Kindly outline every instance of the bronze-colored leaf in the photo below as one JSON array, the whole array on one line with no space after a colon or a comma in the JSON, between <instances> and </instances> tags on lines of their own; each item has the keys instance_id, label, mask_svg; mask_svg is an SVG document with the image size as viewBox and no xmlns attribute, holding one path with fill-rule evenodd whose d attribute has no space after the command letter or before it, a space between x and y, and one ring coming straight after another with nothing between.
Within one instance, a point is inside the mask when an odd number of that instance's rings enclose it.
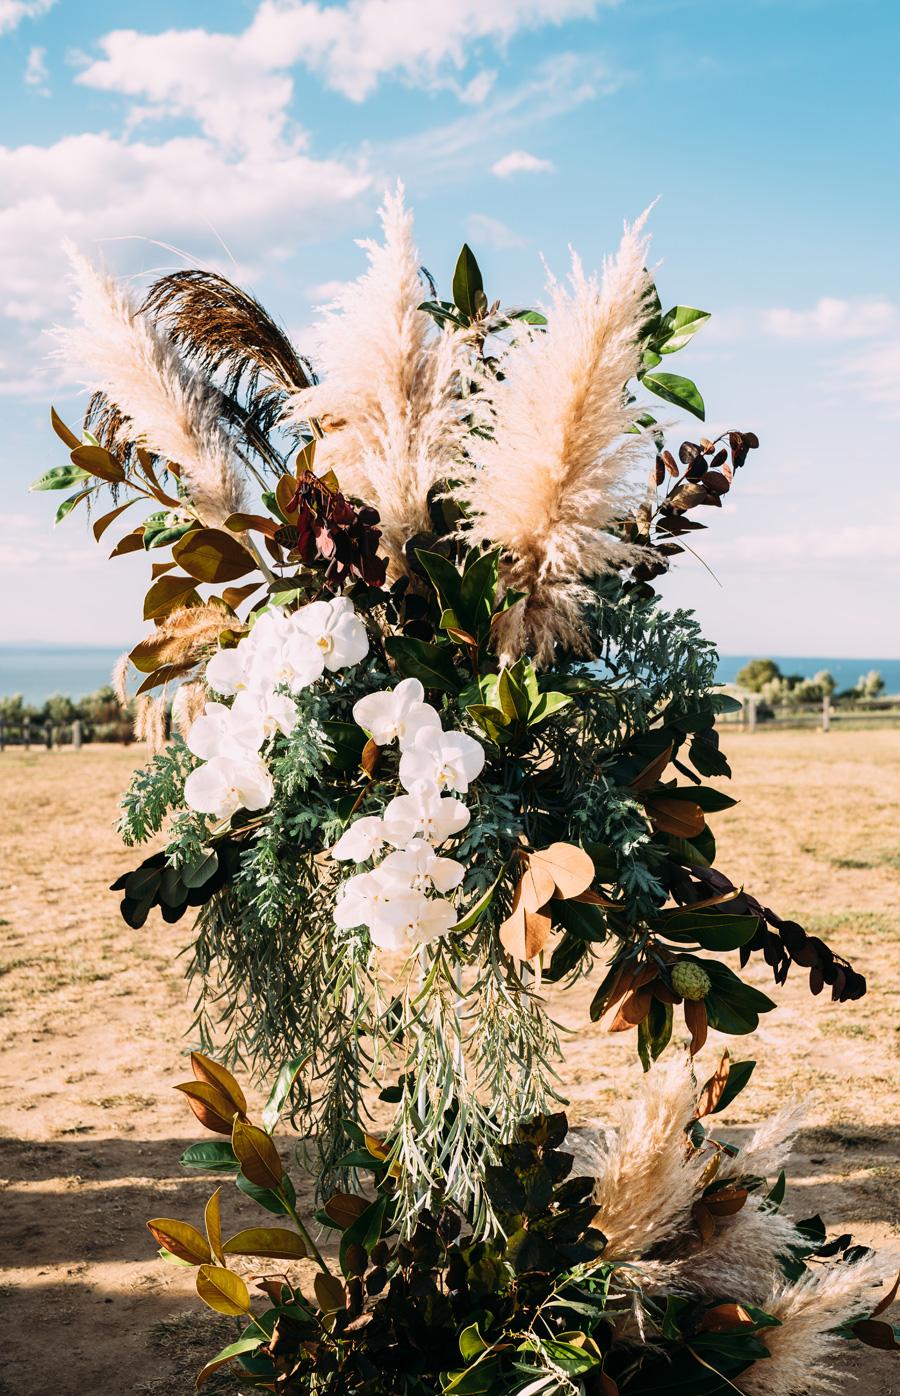
<instances>
[{"instance_id":1,"label":"bronze-colored leaf","mask_svg":"<svg viewBox=\"0 0 900 1396\"><path fill-rule=\"evenodd\" d=\"M115 519L136 502L139 496L135 496L97 519L93 522L92 529L95 540L99 542L102 535Z\"/></svg>"},{"instance_id":2,"label":"bronze-colored leaf","mask_svg":"<svg viewBox=\"0 0 900 1396\"><path fill-rule=\"evenodd\" d=\"M725 1333L737 1331L743 1328L755 1326L755 1319L738 1303L720 1303L709 1310L702 1316L699 1325L700 1330L715 1333Z\"/></svg>"},{"instance_id":3,"label":"bronze-colored leaf","mask_svg":"<svg viewBox=\"0 0 900 1396\"><path fill-rule=\"evenodd\" d=\"M553 879L558 896L563 899L574 898L588 889L595 876L594 862L583 848L565 842L557 842L546 848L537 850L531 856L531 861L546 870Z\"/></svg>"},{"instance_id":4,"label":"bronze-colored leaf","mask_svg":"<svg viewBox=\"0 0 900 1396\"><path fill-rule=\"evenodd\" d=\"M179 1258L193 1265L201 1265L211 1260L212 1254L206 1240L196 1228L189 1224L168 1218L155 1218L146 1223L149 1230L158 1244Z\"/></svg>"},{"instance_id":5,"label":"bronze-colored leaf","mask_svg":"<svg viewBox=\"0 0 900 1396\"><path fill-rule=\"evenodd\" d=\"M228 582L239 578L254 570L257 565L253 557L234 535L222 529L200 527L192 529L174 544L171 554L181 568L190 576L203 583L215 583Z\"/></svg>"},{"instance_id":6,"label":"bronze-colored leaf","mask_svg":"<svg viewBox=\"0 0 900 1396\"><path fill-rule=\"evenodd\" d=\"M152 584L145 595L143 613L144 620L160 620L174 610L187 604L196 604L200 599L194 578L175 573L159 576ZM137 647L140 653L155 656L165 652L166 640L157 641L152 637ZM169 645L173 653L179 653L184 643L175 644L170 640Z\"/></svg>"},{"instance_id":7,"label":"bronze-colored leaf","mask_svg":"<svg viewBox=\"0 0 900 1396\"><path fill-rule=\"evenodd\" d=\"M346 1229L366 1210L370 1204L369 1200L357 1194L338 1192L326 1201L323 1209L328 1217L341 1229Z\"/></svg>"},{"instance_id":8,"label":"bronze-colored leaf","mask_svg":"<svg viewBox=\"0 0 900 1396\"><path fill-rule=\"evenodd\" d=\"M213 1256L220 1264L225 1265L222 1250L221 1214L220 1203L221 1187L217 1187L209 1199L204 1210L204 1220L209 1247Z\"/></svg>"},{"instance_id":9,"label":"bronze-colored leaf","mask_svg":"<svg viewBox=\"0 0 900 1396\"><path fill-rule=\"evenodd\" d=\"M853 1327L853 1336L866 1345L883 1351L900 1350L900 1344L895 1337L892 1325L881 1320L871 1319L859 1320Z\"/></svg>"},{"instance_id":10,"label":"bronze-colored leaf","mask_svg":"<svg viewBox=\"0 0 900 1396\"><path fill-rule=\"evenodd\" d=\"M306 474L313 473L317 441L314 436L310 441L303 446L298 452L295 463L295 476L298 481ZM329 471L328 474L332 477L333 485L330 481L327 487L333 492L338 488L337 478L333 476L333 472Z\"/></svg>"},{"instance_id":11,"label":"bronze-colored leaf","mask_svg":"<svg viewBox=\"0 0 900 1396\"><path fill-rule=\"evenodd\" d=\"M55 433L65 444L71 450L77 449L81 444L78 437L69 429L59 416L55 409L51 405L51 424Z\"/></svg>"},{"instance_id":12,"label":"bronze-colored leaf","mask_svg":"<svg viewBox=\"0 0 900 1396\"><path fill-rule=\"evenodd\" d=\"M242 1116L246 1116L247 1108L247 1101L242 1089L232 1074L227 1069L204 1054L194 1050L191 1054L191 1066L196 1078L214 1087L233 1103L235 1111Z\"/></svg>"},{"instance_id":13,"label":"bronze-colored leaf","mask_svg":"<svg viewBox=\"0 0 900 1396\"><path fill-rule=\"evenodd\" d=\"M298 1260L306 1257L307 1251L304 1241L298 1233L284 1228L262 1227L244 1229L228 1239L224 1244L224 1252L229 1255L246 1255L289 1260Z\"/></svg>"},{"instance_id":14,"label":"bronze-colored leaf","mask_svg":"<svg viewBox=\"0 0 900 1396\"><path fill-rule=\"evenodd\" d=\"M600 1373L599 1382L599 1390L600 1396L619 1396L619 1387L612 1377L605 1373Z\"/></svg>"},{"instance_id":15,"label":"bronze-colored leaf","mask_svg":"<svg viewBox=\"0 0 900 1396\"><path fill-rule=\"evenodd\" d=\"M360 762L361 767L365 774L372 777L377 768L381 753L381 748L370 738L366 742L361 755Z\"/></svg>"},{"instance_id":16,"label":"bronze-colored leaf","mask_svg":"<svg viewBox=\"0 0 900 1396\"><path fill-rule=\"evenodd\" d=\"M887 1310L894 1302L900 1290L900 1271L898 1274L891 1289L881 1300L872 1312L871 1318L875 1318Z\"/></svg>"},{"instance_id":17,"label":"bronze-colored leaf","mask_svg":"<svg viewBox=\"0 0 900 1396\"><path fill-rule=\"evenodd\" d=\"M248 513L237 513L228 516L224 521L224 525L230 532L239 533L254 530L268 537L274 537L279 527L279 523L270 516L266 516Z\"/></svg>"},{"instance_id":18,"label":"bronze-colored leaf","mask_svg":"<svg viewBox=\"0 0 900 1396\"><path fill-rule=\"evenodd\" d=\"M631 788L636 791L644 790L658 783L661 776L670 762L673 751L673 745L669 744L667 748L645 766L631 782Z\"/></svg>"},{"instance_id":19,"label":"bronze-colored leaf","mask_svg":"<svg viewBox=\"0 0 900 1396\"><path fill-rule=\"evenodd\" d=\"M705 1196L702 1203L713 1217L723 1217L735 1215L743 1208L749 1195L747 1189L736 1187L727 1187Z\"/></svg>"},{"instance_id":20,"label":"bronze-colored leaf","mask_svg":"<svg viewBox=\"0 0 900 1396\"><path fill-rule=\"evenodd\" d=\"M679 838L690 839L699 835L705 827L705 816L700 806L691 800L671 799L655 795L643 795L643 802L647 814L654 826L664 832L672 834Z\"/></svg>"},{"instance_id":21,"label":"bronze-colored leaf","mask_svg":"<svg viewBox=\"0 0 900 1396\"><path fill-rule=\"evenodd\" d=\"M298 518L298 509L289 507L297 492L297 477L286 473L279 480L276 486L275 495L278 507L285 519L290 523L296 523Z\"/></svg>"},{"instance_id":22,"label":"bronze-colored leaf","mask_svg":"<svg viewBox=\"0 0 900 1396\"><path fill-rule=\"evenodd\" d=\"M284 1177L284 1169L277 1150L269 1135L264 1130L235 1118L232 1130L232 1147L241 1164L242 1171L249 1181L263 1188L278 1190Z\"/></svg>"},{"instance_id":23,"label":"bronze-colored leaf","mask_svg":"<svg viewBox=\"0 0 900 1396\"><path fill-rule=\"evenodd\" d=\"M314 1290L317 1302L323 1313L332 1313L347 1307L345 1287L341 1280L332 1274L319 1271L316 1275L314 1281Z\"/></svg>"},{"instance_id":24,"label":"bronze-colored leaf","mask_svg":"<svg viewBox=\"0 0 900 1396\"><path fill-rule=\"evenodd\" d=\"M187 1095L190 1108L203 1126L213 1132L232 1135L232 1123L236 1110L233 1102L215 1087L205 1082L191 1081L174 1087Z\"/></svg>"},{"instance_id":25,"label":"bronze-colored leaf","mask_svg":"<svg viewBox=\"0 0 900 1396\"><path fill-rule=\"evenodd\" d=\"M222 600L235 611L242 603L246 599L259 589L262 584L261 582L252 582L239 587L230 587L223 589Z\"/></svg>"},{"instance_id":26,"label":"bronze-colored leaf","mask_svg":"<svg viewBox=\"0 0 900 1396\"><path fill-rule=\"evenodd\" d=\"M592 889L589 889L570 899L577 902L595 905L608 909L620 909L620 904L598 893Z\"/></svg>"},{"instance_id":27,"label":"bronze-colored leaf","mask_svg":"<svg viewBox=\"0 0 900 1396\"><path fill-rule=\"evenodd\" d=\"M697 1105L694 1118L701 1119L715 1111L724 1092L730 1072L730 1054L726 1048L713 1076L708 1079L701 1092Z\"/></svg>"},{"instance_id":28,"label":"bronze-colored leaf","mask_svg":"<svg viewBox=\"0 0 900 1396\"><path fill-rule=\"evenodd\" d=\"M121 538L109 554L110 559L143 549L144 524L143 523Z\"/></svg>"},{"instance_id":29,"label":"bronze-colored leaf","mask_svg":"<svg viewBox=\"0 0 900 1396\"><path fill-rule=\"evenodd\" d=\"M221 1314L237 1317L249 1313L251 1306L250 1296L245 1282L237 1275L227 1269L210 1265L202 1265L197 1273L196 1286L199 1297L212 1309Z\"/></svg>"},{"instance_id":30,"label":"bronze-colored leaf","mask_svg":"<svg viewBox=\"0 0 900 1396\"><path fill-rule=\"evenodd\" d=\"M152 689L184 675L191 671L194 666L193 662L182 664L167 664L161 666L146 677L136 691L135 696L139 696Z\"/></svg>"},{"instance_id":31,"label":"bronze-colored leaf","mask_svg":"<svg viewBox=\"0 0 900 1396\"><path fill-rule=\"evenodd\" d=\"M625 1031L640 1024L649 1013L653 997L651 986L647 986L636 990L632 990L624 999L614 1020L609 1029L610 1032Z\"/></svg>"},{"instance_id":32,"label":"bronze-colored leaf","mask_svg":"<svg viewBox=\"0 0 900 1396\"><path fill-rule=\"evenodd\" d=\"M79 445L70 452L72 462L89 473L109 483L120 483L126 480L125 470L110 452L99 446Z\"/></svg>"},{"instance_id":33,"label":"bronze-colored leaf","mask_svg":"<svg viewBox=\"0 0 900 1396\"><path fill-rule=\"evenodd\" d=\"M684 1012L686 1025L691 1035L689 1050L691 1057L700 1051L705 1043L708 1035L708 1016L706 1006L703 1000L694 1001L685 999L684 1006Z\"/></svg>"}]
</instances>

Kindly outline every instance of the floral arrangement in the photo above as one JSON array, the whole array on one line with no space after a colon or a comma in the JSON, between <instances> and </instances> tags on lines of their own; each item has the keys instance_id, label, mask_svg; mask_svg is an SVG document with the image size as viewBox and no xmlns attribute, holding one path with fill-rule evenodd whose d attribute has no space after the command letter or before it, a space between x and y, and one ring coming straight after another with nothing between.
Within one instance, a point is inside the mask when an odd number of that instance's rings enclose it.
<instances>
[{"instance_id":1,"label":"floral arrangement","mask_svg":"<svg viewBox=\"0 0 900 1396\"><path fill-rule=\"evenodd\" d=\"M645 1071L664 1053L682 1014L691 1059L712 1032L747 1035L776 1004L719 957L762 954L780 985L795 964L841 1002L864 994L865 979L820 939L778 916L717 869L709 816L735 803L707 780L731 774L714 724L733 702L714 687L716 656L689 612L665 612L652 586L727 492L759 441L740 429L668 450L656 400L705 416L696 384L659 366L690 342L709 314L680 304L664 312L650 272L641 220L596 278L574 258L567 284L551 278L542 311L489 302L474 254L464 246L445 301L421 267L400 190L382 208L384 243L364 243L369 269L322 312L316 373L254 299L213 272L178 272L154 283L142 304L73 253L78 325L60 332L60 353L92 392L81 439L52 414L71 461L41 476L36 488L73 488L57 517L110 490L113 506L92 524L97 538L138 502L151 510L111 554L147 553L152 567L143 616L153 627L122 662L139 670L142 730L159 733L158 750L123 798L121 832L130 845L164 833L165 846L115 882L126 922L138 928L156 905L170 922L197 908L191 969L199 988L196 1035L279 1079L263 1129L246 1121L246 1101L229 1069L198 1053L188 1099L201 1123L231 1137L188 1161L236 1171L242 1189L294 1222L293 1240L221 1242L216 1201L204 1238L179 1249L180 1223L152 1223L165 1251L197 1265L200 1296L226 1313L251 1313L223 1255L311 1256L320 1266L315 1307L289 1278L263 1279L273 1310L249 1321L232 1355L268 1390L393 1392L720 1391L765 1354L780 1302L722 1242L703 1285L692 1282L695 1249L714 1245L720 1217L753 1216L792 1286L803 1248L758 1178L730 1166L730 1147L709 1141L671 1073L653 1072L675 1096L669 1168L680 1180L678 1219L614 1243L610 1225L640 1154L653 1170L653 1133L628 1132L631 1174L611 1150L587 1178L566 1179L558 1037L540 990L599 973L590 1013L614 1032L633 1031ZM285 1111L319 1182L320 1224L342 1228L340 1280L321 1259L269 1135ZM871 1271L858 1256L841 1301L852 1318L866 1311ZM435 1348L408 1370L385 1354ZM366 1127L372 1108L390 1116L377 1139Z\"/></svg>"}]
</instances>

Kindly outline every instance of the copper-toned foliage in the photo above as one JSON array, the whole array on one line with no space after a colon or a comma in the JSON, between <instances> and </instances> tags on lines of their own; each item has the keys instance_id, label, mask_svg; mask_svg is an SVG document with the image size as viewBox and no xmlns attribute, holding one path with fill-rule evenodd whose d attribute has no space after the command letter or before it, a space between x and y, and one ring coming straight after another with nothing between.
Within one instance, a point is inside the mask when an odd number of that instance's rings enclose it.
<instances>
[{"instance_id":1,"label":"copper-toned foliage","mask_svg":"<svg viewBox=\"0 0 900 1396\"><path fill-rule=\"evenodd\" d=\"M301 561L307 567L324 567L326 584L336 591L349 580L359 579L372 586L381 586L385 579L387 561L377 553L381 535L378 512L373 508L353 505L341 492L332 489L309 471L297 480L295 490L287 504L288 517L296 516L296 522L279 531L275 540L285 548L291 561Z\"/></svg>"}]
</instances>

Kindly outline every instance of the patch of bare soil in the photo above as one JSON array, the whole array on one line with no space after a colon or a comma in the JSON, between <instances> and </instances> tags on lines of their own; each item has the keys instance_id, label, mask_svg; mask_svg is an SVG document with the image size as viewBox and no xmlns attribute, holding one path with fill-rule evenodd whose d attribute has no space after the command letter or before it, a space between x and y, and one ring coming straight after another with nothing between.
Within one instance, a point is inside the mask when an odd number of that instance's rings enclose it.
<instances>
[{"instance_id":1,"label":"patch of bare soil","mask_svg":"<svg viewBox=\"0 0 900 1396\"><path fill-rule=\"evenodd\" d=\"M178 955L189 938L187 923L167 927L155 914L140 932L123 925L107 885L130 863L114 832L116 803L139 752L101 747L74 751L0 754L0 1041L0 1187L2 1191L0 1270L5 1323L0 1396L188 1396L201 1361L232 1336L231 1323L199 1310L188 1272L159 1263L143 1221L153 1215L198 1216L211 1188L209 1179L181 1173L178 1155L199 1134L171 1084L189 1075L184 1066L192 1006ZM860 1004L838 1005L811 997L800 976L772 995L780 1004L750 1041L730 1043L736 1055L756 1057L758 1071L726 1121L739 1130L799 1095L810 1096L807 1127L801 1135L787 1204L796 1216L821 1211L834 1229L852 1231L858 1241L876 1243L900 1235L900 1082L896 1073L900 995L900 825L896 819L900 768L900 732L728 734L739 807L716 818L721 867L769 904L821 934L869 976L870 993ZM551 997L553 1014L566 1028L566 1071L574 1121L611 1117L640 1074L631 1040L600 1033L588 1019L591 984ZM893 1396L900 1382L880 1356L854 1352L846 1370L859 1378L859 1396ZM230 1187L222 1194L228 1222L246 1226L255 1210ZM699 1072L712 1067L725 1041L716 1034L700 1058ZM771 988L764 964L749 973L762 989ZM205 1389L234 1392L234 1383L225 1375Z\"/></svg>"}]
</instances>

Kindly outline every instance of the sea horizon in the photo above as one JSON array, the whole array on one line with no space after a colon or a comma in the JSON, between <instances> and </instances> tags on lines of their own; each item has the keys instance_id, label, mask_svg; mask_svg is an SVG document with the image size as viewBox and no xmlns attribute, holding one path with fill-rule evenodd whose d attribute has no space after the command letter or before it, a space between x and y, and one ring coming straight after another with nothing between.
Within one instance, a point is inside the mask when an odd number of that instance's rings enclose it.
<instances>
[{"instance_id":1,"label":"sea horizon","mask_svg":"<svg viewBox=\"0 0 900 1396\"><path fill-rule=\"evenodd\" d=\"M26 645L0 641L0 698L21 694L26 704L39 706L56 693L78 700L110 681L111 670L127 645L73 645L38 642ZM849 688L872 668L878 670L884 679L886 694L900 694L900 658L841 656L806 656L757 653L720 654L717 676L719 683L733 683L740 669L753 658L773 658L783 673L810 678L824 668L833 674L839 690Z\"/></svg>"}]
</instances>

